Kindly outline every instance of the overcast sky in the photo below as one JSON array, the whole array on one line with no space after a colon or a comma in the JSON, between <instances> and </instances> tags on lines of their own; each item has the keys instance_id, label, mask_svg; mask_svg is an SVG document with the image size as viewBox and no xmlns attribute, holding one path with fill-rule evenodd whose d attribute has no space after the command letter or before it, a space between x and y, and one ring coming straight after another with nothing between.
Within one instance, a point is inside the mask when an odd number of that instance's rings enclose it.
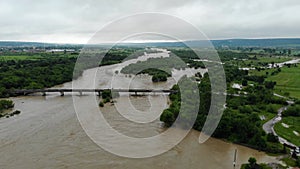
<instances>
[{"instance_id":1,"label":"overcast sky","mask_svg":"<svg viewBox=\"0 0 300 169\"><path fill-rule=\"evenodd\" d=\"M201 30L211 39L242 38L263 38L286 37L300 37L300 0L120 0L116 1L112 0L68 0L0 0L0 40L36 41L41 42L76 43L85 43L98 31L104 26L112 21L128 15L145 12L158 12L175 16L185 20L194 25ZM171 31L175 25L169 25Z\"/></svg>"}]
</instances>

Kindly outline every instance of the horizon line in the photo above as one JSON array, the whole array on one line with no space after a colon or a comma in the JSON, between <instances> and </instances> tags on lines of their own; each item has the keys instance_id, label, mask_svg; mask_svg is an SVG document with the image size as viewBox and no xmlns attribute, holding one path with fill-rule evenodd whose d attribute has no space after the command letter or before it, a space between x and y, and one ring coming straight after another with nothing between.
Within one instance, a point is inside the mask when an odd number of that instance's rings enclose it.
<instances>
[{"instance_id":1,"label":"horizon line","mask_svg":"<svg viewBox=\"0 0 300 169\"><path fill-rule=\"evenodd\" d=\"M236 40L269 40L288 39L300 39L300 37L260 37L248 38L238 37L235 37L231 38L224 38L206 39L208 40L200 39L189 39L180 41L162 40L143 40L131 41L127 41L119 43L117 44L133 44L152 43L172 43L198 41L217 41ZM88 45L90 44L88 43L80 43L62 42L52 42L40 41L14 40L0 40L0 42L6 42L25 43L39 43L63 45ZM112 44L115 42L103 42L101 43L95 43L89 45L105 44Z\"/></svg>"}]
</instances>

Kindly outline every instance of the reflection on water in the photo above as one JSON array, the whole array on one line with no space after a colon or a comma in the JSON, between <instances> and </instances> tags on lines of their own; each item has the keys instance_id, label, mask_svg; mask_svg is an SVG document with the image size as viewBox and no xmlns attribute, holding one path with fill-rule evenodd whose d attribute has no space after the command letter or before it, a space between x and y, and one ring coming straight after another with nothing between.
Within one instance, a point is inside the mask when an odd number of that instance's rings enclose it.
<instances>
[{"instance_id":1,"label":"reflection on water","mask_svg":"<svg viewBox=\"0 0 300 169\"><path fill-rule=\"evenodd\" d=\"M22 168L80 168L122 169L126 168L135 169L143 168L147 169L166 168L179 169L186 168L197 169L201 168L206 169L210 168L219 169L233 169L233 164L234 152L237 148L237 169L241 163L245 163L251 155L256 157L259 162L271 162L277 160L273 157L269 157L265 153L212 138L203 144L198 143L199 132L192 130L183 141L171 150L161 155L150 158L142 159L132 159L119 157L107 152L100 148L89 139L81 127L78 121L74 110L72 97L69 93L62 97L54 93L46 96L32 96L12 98L14 100L16 109L23 111L20 115L8 119L4 118L0 120L0 168L9 168L13 169ZM158 119L161 110L167 106L168 101L166 96L151 96L136 97L130 96L130 102L138 111L142 115L150 118L152 122L147 124L138 123L132 123L123 116L130 118L136 115L126 105L128 104L124 100L128 95L124 95L116 100L120 107L124 107L121 112L117 111L113 106L106 105L101 111L107 120L114 128L123 133L135 137L147 137L156 135L162 131L161 124ZM111 75L121 65L113 65L95 69L91 69L84 72L83 76L75 81L83 87L90 87L86 80L90 78L97 71L97 77L96 81L99 88L103 88L110 87ZM114 80L119 86L114 86L121 88L129 84L133 88L142 88L146 87L159 89L171 87L175 81L171 79L166 83L152 84L150 76L140 75L134 78L134 83L129 83L130 79L121 74L115 77ZM150 110L150 100L162 103L160 107L155 107ZM65 88L72 87L72 83L67 83L59 87ZM76 96L84 101L89 95ZM97 110L92 110L87 104L86 111L99 111Z\"/></svg>"}]
</instances>

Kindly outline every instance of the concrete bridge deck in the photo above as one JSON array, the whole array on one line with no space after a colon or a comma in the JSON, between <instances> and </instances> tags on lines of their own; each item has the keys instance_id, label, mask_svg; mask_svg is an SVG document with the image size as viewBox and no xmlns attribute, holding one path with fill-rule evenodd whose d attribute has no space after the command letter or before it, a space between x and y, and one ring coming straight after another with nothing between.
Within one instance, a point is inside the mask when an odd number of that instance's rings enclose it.
<instances>
[{"instance_id":1,"label":"concrete bridge deck","mask_svg":"<svg viewBox=\"0 0 300 169\"><path fill-rule=\"evenodd\" d=\"M139 93L174 93L178 92L174 90L170 90L146 89L18 89L11 92L18 95L26 95L34 93L41 93L44 95L46 95L48 93L60 93L62 97L63 95L64 97L64 93L70 92L68 93L73 93L75 92L80 94L81 95L83 93L98 93L98 95L101 95L102 92L106 90L109 90L113 92L131 93L135 93L136 95Z\"/></svg>"}]
</instances>

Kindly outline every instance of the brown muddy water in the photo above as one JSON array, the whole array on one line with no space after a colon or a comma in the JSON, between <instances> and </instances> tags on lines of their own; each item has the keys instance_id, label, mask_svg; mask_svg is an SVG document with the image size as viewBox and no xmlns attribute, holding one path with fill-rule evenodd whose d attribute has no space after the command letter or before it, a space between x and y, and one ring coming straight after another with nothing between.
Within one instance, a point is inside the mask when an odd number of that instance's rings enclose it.
<instances>
[{"instance_id":1,"label":"brown muddy water","mask_svg":"<svg viewBox=\"0 0 300 169\"><path fill-rule=\"evenodd\" d=\"M237 169L242 163L246 163L249 157L253 156L260 162L276 162L276 158L246 147L225 142L217 139L211 138L202 144L199 144L198 139L200 132L193 130L185 137L183 141L169 151L154 157L139 159L120 157L110 153L104 150L94 143L87 135L82 128L77 118L74 107L72 95L67 93L63 98L58 94L53 93L44 97L39 95L11 98L15 103L15 108L23 112L19 115L8 119L4 118L0 119L0 169L38 169L42 168L107 169L183 169L187 168L192 169L232 169L235 149L237 149ZM137 137L148 137L156 135L163 131L162 124L158 119L161 111L167 107L169 102L166 95L154 95L134 97L124 94L116 99L116 108L109 103L100 109L102 114L113 128L126 135ZM165 83L153 84L150 77L145 75L139 75L132 79L127 76L120 74L114 76L112 83L111 79L112 74L117 70L124 65L113 65L109 66L86 70L82 76L74 82L77 86L89 88L88 79L94 77L94 73L97 72L96 85L100 88L110 87L113 82L113 88L120 88L129 86L133 88L154 88L159 89L168 88L173 85L178 77L171 78ZM92 96L87 94L80 96L75 93L73 96L81 101L87 112L94 111L99 111L99 109L95 110L85 101ZM136 123L130 122L131 118L136 120L136 117L148 123ZM64 88L71 87L73 83L67 83L56 87ZM129 106L126 100L128 96L131 103L136 110ZM178 76L186 73L183 71L176 71ZM127 145L120 141L120 145L126 147ZM140 113L138 117L134 112ZM167 55L166 50L162 55ZM206 70L198 70L203 73ZM159 106L151 106L152 103Z\"/></svg>"}]
</instances>

